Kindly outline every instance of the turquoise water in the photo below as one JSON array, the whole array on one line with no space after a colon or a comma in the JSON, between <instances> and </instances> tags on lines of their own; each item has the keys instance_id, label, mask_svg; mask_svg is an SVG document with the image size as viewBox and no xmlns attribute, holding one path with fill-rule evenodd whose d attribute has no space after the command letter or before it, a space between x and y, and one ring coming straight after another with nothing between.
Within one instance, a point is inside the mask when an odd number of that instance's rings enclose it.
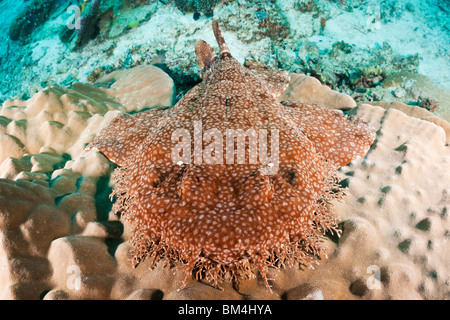
<instances>
[{"instance_id":1,"label":"turquoise water","mask_svg":"<svg viewBox=\"0 0 450 320\"><path fill-rule=\"evenodd\" d=\"M320 1L316 0L240 1L198 0L192 1L169 0L159 1L119 0L104 1L21 0L17 1L1 0L0 13L2 22L0 36L0 102L10 99L27 99L47 86L56 84L69 86L76 82L94 82L100 76L115 70L142 64L161 63L179 77L176 81L181 94L199 80L193 45L199 39L203 39L215 46L211 30L211 20L216 18L223 29L233 55L242 62L249 57L285 70L311 75L336 90L349 94L357 101L398 101L419 106L426 99L433 100L434 112L448 120L450 77L450 17L450 2L446 0L377 1L349 0ZM426 84L413 85L418 81L415 74L424 75ZM402 80L390 86L393 74Z\"/></svg>"}]
</instances>

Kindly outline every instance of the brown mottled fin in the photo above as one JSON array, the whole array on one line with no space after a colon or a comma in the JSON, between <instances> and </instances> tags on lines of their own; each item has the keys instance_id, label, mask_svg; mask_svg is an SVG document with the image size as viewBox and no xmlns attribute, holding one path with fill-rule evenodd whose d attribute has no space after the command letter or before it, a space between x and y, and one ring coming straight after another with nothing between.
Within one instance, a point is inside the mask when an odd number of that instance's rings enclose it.
<instances>
[{"instance_id":1,"label":"brown mottled fin","mask_svg":"<svg viewBox=\"0 0 450 320\"><path fill-rule=\"evenodd\" d=\"M127 158L133 155L133 151L137 151L151 130L158 123L165 113L165 108L155 108L146 111L130 115L126 114L115 117L109 125L101 131L85 149L88 150L97 150L107 157L111 161L118 165L123 165Z\"/></svg>"},{"instance_id":2,"label":"brown mottled fin","mask_svg":"<svg viewBox=\"0 0 450 320\"><path fill-rule=\"evenodd\" d=\"M221 31L216 20L213 20L212 25L214 34L217 42L219 46L220 53L220 57L227 56L231 56L228 46L226 44Z\"/></svg>"},{"instance_id":3,"label":"brown mottled fin","mask_svg":"<svg viewBox=\"0 0 450 320\"><path fill-rule=\"evenodd\" d=\"M271 94L276 98L282 94L286 90L288 86L290 81L290 77L287 71L274 68L265 65L265 64L258 62L254 60L249 59L245 61L244 66L255 73L258 76L267 83L268 88Z\"/></svg>"},{"instance_id":4,"label":"brown mottled fin","mask_svg":"<svg viewBox=\"0 0 450 320\"><path fill-rule=\"evenodd\" d=\"M205 70L209 69L213 62L217 59L217 55L209 44L202 40L200 40L196 43L195 47L195 51L200 69Z\"/></svg>"},{"instance_id":5,"label":"brown mottled fin","mask_svg":"<svg viewBox=\"0 0 450 320\"><path fill-rule=\"evenodd\" d=\"M287 102L280 103L286 106L286 111L290 114L301 130L314 145L317 152L332 164L337 167L344 166L357 158L365 155L376 138L376 132L372 127L360 120L349 118L340 111L328 109L315 105L309 105L297 101Z\"/></svg>"}]
</instances>

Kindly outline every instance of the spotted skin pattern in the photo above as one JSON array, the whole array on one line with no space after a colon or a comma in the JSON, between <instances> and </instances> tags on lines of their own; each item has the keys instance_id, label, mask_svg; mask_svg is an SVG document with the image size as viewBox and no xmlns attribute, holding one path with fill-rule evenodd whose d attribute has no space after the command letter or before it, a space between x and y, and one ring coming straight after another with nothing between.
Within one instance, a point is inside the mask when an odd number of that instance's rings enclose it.
<instances>
[{"instance_id":1,"label":"spotted skin pattern","mask_svg":"<svg viewBox=\"0 0 450 320\"><path fill-rule=\"evenodd\" d=\"M279 103L276 99L287 87L289 80L287 72L267 67L255 61L247 61L244 66L232 57L215 20L212 27L221 52L218 56L206 42L199 40L195 49L202 71L203 81L192 89L172 108L158 108L135 114L118 116L94 140L87 148L98 150L118 166L113 175L116 199L114 209L121 214L121 218L133 226L131 241L134 248L133 262L135 266L146 258L152 258L154 264L162 259L170 263L177 263L185 273L184 287L192 276L208 281L217 286L227 278L236 281L253 277L259 273L270 291L267 273L270 267L278 268L296 263L309 264L323 253L322 238L325 231L337 232L336 219L333 213L333 201L342 197L343 191L337 184L337 168L345 165L367 152L376 137L374 131L362 121L350 119L341 112L293 101ZM236 159L237 143L227 148L225 136L228 131L239 130L256 133L266 132L267 152L278 146L277 171L266 171L269 164L253 159L250 150L250 137L246 142L245 162ZM182 142L191 149L185 149L177 155L188 154L187 161L174 162L172 152L177 144ZM200 144L172 135L180 130L189 133L190 137L202 137ZM213 162L203 155L210 153Z\"/></svg>"}]
</instances>

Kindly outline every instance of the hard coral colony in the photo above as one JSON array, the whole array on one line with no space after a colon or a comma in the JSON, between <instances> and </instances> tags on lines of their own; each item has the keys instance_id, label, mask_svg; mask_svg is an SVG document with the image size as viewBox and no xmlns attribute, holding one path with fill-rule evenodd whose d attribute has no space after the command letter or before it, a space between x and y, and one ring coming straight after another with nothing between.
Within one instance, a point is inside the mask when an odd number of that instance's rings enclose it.
<instances>
[{"instance_id":1,"label":"hard coral colony","mask_svg":"<svg viewBox=\"0 0 450 320\"><path fill-rule=\"evenodd\" d=\"M321 246L321 236L326 230L336 231L336 220L332 212L332 201L342 196L342 190L337 184L337 168L366 153L376 137L374 131L362 121L347 118L341 112L293 101L280 103L275 99L288 87L289 77L287 72L273 69L254 61L247 61L243 67L231 55L216 21L213 21L213 30L220 49L220 56L203 40L198 41L195 49L200 67L204 69L202 82L193 88L172 108L158 108L135 114L119 116L93 140L87 149L97 149L119 166L113 176L116 197L115 209L125 221L133 225L132 242L134 249L134 265L151 256L155 263L162 259L171 262L179 262L186 275L182 288L192 276L209 281L217 286L227 277L235 281L252 277L259 271L266 285L270 288L267 277L268 268L302 263L307 264L315 260L324 250ZM198 146L187 144L195 151L182 161L174 163L171 152L180 139L173 139L173 132L186 129L192 136L203 134L202 150L214 154L216 160L227 152L224 141L210 135L211 131L224 133L228 130L247 132L265 130L273 136L278 133L279 171L266 174L267 164L253 163L247 151L244 162L229 164L218 162L198 161ZM275 140L268 138L267 149L275 150ZM233 158L238 151L233 141L231 153Z\"/></svg>"}]
</instances>

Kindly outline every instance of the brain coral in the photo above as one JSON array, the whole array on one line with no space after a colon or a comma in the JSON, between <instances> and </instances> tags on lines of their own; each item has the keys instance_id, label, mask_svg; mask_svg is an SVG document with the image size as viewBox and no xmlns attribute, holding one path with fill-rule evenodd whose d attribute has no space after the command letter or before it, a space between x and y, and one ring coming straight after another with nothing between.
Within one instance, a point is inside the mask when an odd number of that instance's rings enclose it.
<instances>
[{"instance_id":1,"label":"brain coral","mask_svg":"<svg viewBox=\"0 0 450 320\"><path fill-rule=\"evenodd\" d=\"M167 74L152 66L143 66L120 73L116 72L101 79L98 86L76 83L70 89L59 86L49 87L41 91L28 100L7 100L0 109L0 299L40 299L53 288L60 288L49 294L50 297L106 298L110 293L99 288L99 283L110 285L114 279L110 274L116 270L116 260L110 256L106 242L120 239L123 229L122 224L114 218L109 219L108 213L110 209L108 180L112 170L109 160L97 152L86 154L82 151L97 131L104 127L120 112L129 112L158 105L171 105L173 97L173 82ZM80 286L71 286L71 270L80 271ZM123 87L123 81L129 77L133 78L134 86ZM133 99L129 94L130 87L143 96ZM134 104L129 111L126 107L132 100Z\"/></svg>"}]
</instances>

